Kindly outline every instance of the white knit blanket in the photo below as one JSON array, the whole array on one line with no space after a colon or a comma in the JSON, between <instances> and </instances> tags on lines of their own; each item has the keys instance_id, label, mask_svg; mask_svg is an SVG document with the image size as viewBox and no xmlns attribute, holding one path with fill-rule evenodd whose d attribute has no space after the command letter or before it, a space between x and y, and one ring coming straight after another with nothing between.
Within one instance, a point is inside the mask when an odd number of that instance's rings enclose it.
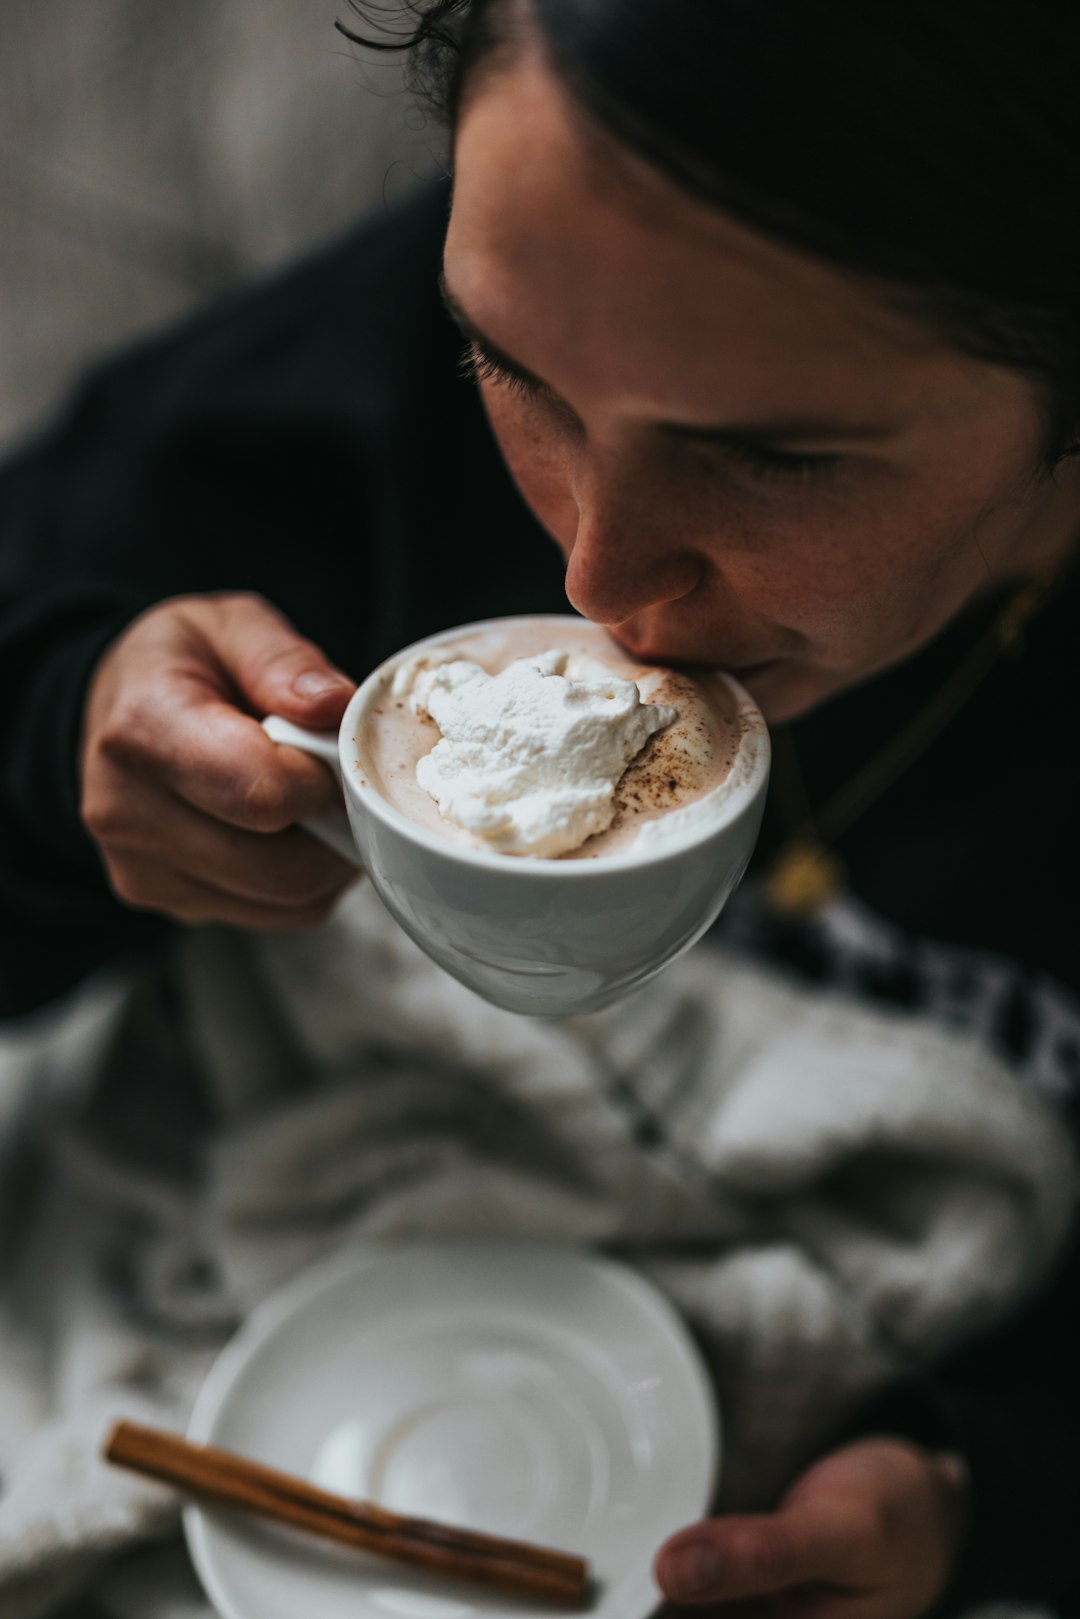
<instances>
[{"instance_id":1,"label":"white knit blanket","mask_svg":"<svg viewBox=\"0 0 1080 1619\"><path fill-rule=\"evenodd\" d=\"M52 1041L0 1050L0 1619L31 1619L87 1586L108 1613L140 1619L207 1619L175 1532L177 1508L169 1493L102 1466L96 1455L106 1423L120 1413L181 1428L210 1359L248 1310L288 1276L363 1237L502 1232L613 1246L649 1273L697 1328L710 1356L725 1420L724 1505L765 1503L855 1404L888 1379L993 1318L1044 1271L1069 1220L1074 1185L1071 1152L1055 1119L969 1038L806 993L711 948L700 947L630 1002L608 1013L555 1025L494 1011L431 965L359 889L319 934L261 939L214 931L189 936L167 1006L101 995ZM201 1117L192 1099L197 1082L214 1117Z\"/></svg>"}]
</instances>

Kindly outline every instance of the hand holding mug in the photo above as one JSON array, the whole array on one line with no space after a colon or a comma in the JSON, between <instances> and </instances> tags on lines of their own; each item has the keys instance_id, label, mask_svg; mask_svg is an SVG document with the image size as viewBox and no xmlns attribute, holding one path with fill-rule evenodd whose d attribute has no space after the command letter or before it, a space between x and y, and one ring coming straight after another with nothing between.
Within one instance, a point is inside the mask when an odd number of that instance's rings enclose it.
<instances>
[{"instance_id":1,"label":"hand holding mug","mask_svg":"<svg viewBox=\"0 0 1080 1619\"><path fill-rule=\"evenodd\" d=\"M222 922L253 929L309 928L325 919L341 892L357 876L356 868L296 825L339 801L339 790L327 768L301 751L274 746L254 716L273 711L316 730L338 726L355 685L263 599L249 593L175 598L144 613L110 647L95 670L86 702L81 757L82 814L117 895L132 908L154 910L186 924Z\"/></svg>"},{"instance_id":2,"label":"hand holding mug","mask_svg":"<svg viewBox=\"0 0 1080 1619\"><path fill-rule=\"evenodd\" d=\"M759 712L737 683L716 675L743 736L719 812L658 847L577 861L526 859L458 846L402 813L375 786L361 746L367 720L403 663L478 634L517 637L526 624L557 642L561 635L609 645L603 632L577 618L499 620L446 632L407 649L374 671L358 690L268 604L251 595L175 598L142 615L109 649L95 673L87 701L82 755L83 815L121 900L187 923L223 922L255 929L302 927L320 923L361 866L400 925L445 969L495 1004L536 1015L570 1015L613 1003L655 974L709 927L740 878L756 839L768 776L768 736ZM345 791L346 824L333 773Z\"/></svg>"}]
</instances>

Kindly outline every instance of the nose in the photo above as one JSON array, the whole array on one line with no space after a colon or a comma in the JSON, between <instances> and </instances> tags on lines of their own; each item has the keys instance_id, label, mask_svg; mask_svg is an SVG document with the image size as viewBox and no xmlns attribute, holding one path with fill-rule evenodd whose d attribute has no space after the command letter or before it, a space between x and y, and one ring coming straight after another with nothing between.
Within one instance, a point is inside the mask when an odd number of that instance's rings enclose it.
<instances>
[{"instance_id":1,"label":"nose","mask_svg":"<svg viewBox=\"0 0 1080 1619\"><path fill-rule=\"evenodd\" d=\"M613 626L686 597L698 587L705 569L704 559L663 521L662 514L612 468L606 476L595 473L579 481L576 491L577 525L565 575L565 590L572 607L595 623Z\"/></svg>"}]
</instances>

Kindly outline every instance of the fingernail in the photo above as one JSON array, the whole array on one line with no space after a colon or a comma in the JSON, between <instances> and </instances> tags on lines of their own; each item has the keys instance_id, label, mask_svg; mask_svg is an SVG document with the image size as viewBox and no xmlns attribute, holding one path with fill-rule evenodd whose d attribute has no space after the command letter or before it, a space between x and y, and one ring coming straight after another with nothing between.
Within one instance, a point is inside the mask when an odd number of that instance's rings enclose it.
<instances>
[{"instance_id":1,"label":"fingernail","mask_svg":"<svg viewBox=\"0 0 1080 1619\"><path fill-rule=\"evenodd\" d=\"M344 678L329 671L309 671L296 676L291 689L298 696L305 699L315 698L340 689L348 683Z\"/></svg>"},{"instance_id":2,"label":"fingernail","mask_svg":"<svg viewBox=\"0 0 1080 1619\"><path fill-rule=\"evenodd\" d=\"M704 1595L718 1582L721 1570L719 1560L711 1547L704 1543L691 1543L668 1553L662 1566L666 1594L676 1600Z\"/></svg>"}]
</instances>

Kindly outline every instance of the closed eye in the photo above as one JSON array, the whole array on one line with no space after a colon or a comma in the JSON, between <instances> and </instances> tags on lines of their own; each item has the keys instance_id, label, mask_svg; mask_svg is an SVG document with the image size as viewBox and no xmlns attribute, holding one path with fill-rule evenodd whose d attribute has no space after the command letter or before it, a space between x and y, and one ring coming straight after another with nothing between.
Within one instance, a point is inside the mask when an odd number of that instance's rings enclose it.
<instances>
[{"instance_id":1,"label":"closed eye","mask_svg":"<svg viewBox=\"0 0 1080 1619\"><path fill-rule=\"evenodd\" d=\"M834 453L810 453L790 451L735 433L728 436L713 432L698 438L691 432L680 430L673 436L694 447L696 458L717 474L735 464L763 480L776 479L805 483L827 477L844 458ZM531 402L542 400L570 413L568 407L540 380L489 353L474 339L469 339L463 348L460 363L462 373L476 383L489 382L504 388L513 396Z\"/></svg>"},{"instance_id":2,"label":"closed eye","mask_svg":"<svg viewBox=\"0 0 1080 1619\"><path fill-rule=\"evenodd\" d=\"M843 458L835 453L803 453L785 450L760 442L733 436L729 439L711 442L703 452L705 458L713 463L717 470L733 462L746 468L761 478L785 478L792 481L807 482L825 478L834 472Z\"/></svg>"},{"instance_id":3,"label":"closed eye","mask_svg":"<svg viewBox=\"0 0 1080 1619\"><path fill-rule=\"evenodd\" d=\"M483 351L474 341L469 340L462 350L460 365L462 373L474 382L493 382L505 387L517 397L532 399L542 395L553 398L549 391L539 382L525 373L512 369L495 357Z\"/></svg>"}]
</instances>

